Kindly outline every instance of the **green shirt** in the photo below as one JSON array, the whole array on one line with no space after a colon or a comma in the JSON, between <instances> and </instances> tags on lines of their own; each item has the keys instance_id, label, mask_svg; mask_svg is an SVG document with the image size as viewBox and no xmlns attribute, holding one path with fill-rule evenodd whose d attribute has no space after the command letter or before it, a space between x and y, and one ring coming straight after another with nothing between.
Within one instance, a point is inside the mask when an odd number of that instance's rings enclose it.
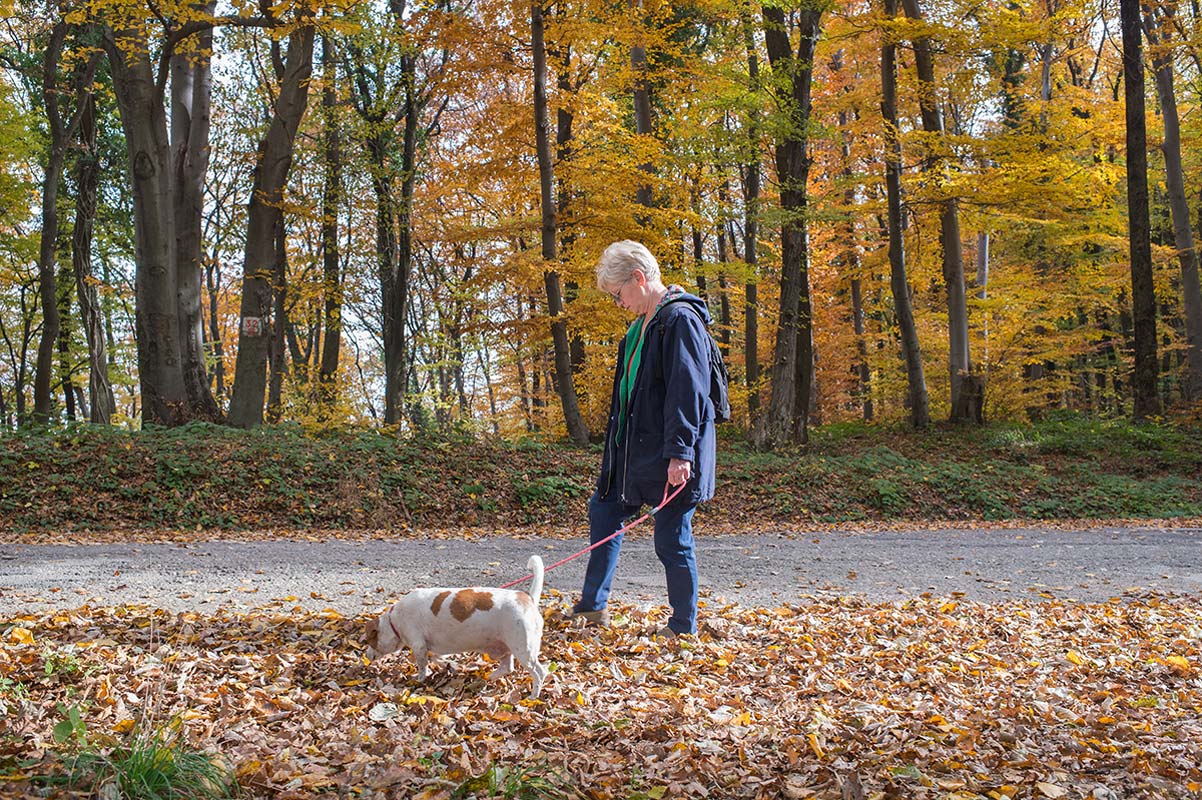
<instances>
[{"instance_id":1,"label":"green shirt","mask_svg":"<svg viewBox=\"0 0 1202 800\"><path fill-rule=\"evenodd\" d=\"M622 435L625 426L630 396L633 390L641 359L644 339L643 335L645 328L644 317L639 316L631 325L625 337L624 357L625 361L619 386L619 414L618 437Z\"/></svg>"}]
</instances>

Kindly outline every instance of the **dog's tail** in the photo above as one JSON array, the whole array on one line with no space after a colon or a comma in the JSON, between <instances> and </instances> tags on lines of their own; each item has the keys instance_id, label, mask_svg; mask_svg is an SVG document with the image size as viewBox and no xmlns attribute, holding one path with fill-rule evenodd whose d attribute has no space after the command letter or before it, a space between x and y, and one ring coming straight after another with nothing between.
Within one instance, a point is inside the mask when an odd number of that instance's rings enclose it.
<instances>
[{"instance_id":1,"label":"dog's tail","mask_svg":"<svg viewBox=\"0 0 1202 800\"><path fill-rule=\"evenodd\" d=\"M544 567L543 562L540 556L536 554L531 556L527 563L527 569L532 572L532 581L529 593L536 607L538 606L543 585L544 573Z\"/></svg>"}]
</instances>

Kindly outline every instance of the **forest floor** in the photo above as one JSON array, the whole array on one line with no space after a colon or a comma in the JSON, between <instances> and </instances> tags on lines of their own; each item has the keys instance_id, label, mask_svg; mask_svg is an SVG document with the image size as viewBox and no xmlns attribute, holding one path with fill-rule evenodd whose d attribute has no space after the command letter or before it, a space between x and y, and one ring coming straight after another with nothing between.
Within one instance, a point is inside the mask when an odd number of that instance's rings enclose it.
<instances>
[{"instance_id":1,"label":"forest floor","mask_svg":"<svg viewBox=\"0 0 1202 800\"><path fill-rule=\"evenodd\" d=\"M419 686L408 653L367 664L362 643L363 624L406 584L495 584L516 577L530 550L554 557L575 551L596 452L538 445L409 445L367 433L313 440L293 434L85 433L1 438L0 442L0 796L143 797L123 783L137 752L205 755L219 773L183 796L422 798L717 797L812 798L1173 798L1202 796L1202 484L1202 436L1190 429L1070 424L937 432L925 437L851 430L816 441L807 453L767 455L730 445L720 470L725 486L698 523L704 602L699 635L667 642L650 638L666 612L648 536L634 533L624 549L610 630L582 629L563 616L582 566L579 560L548 576L542 661L552 672L541 698L530 702L524 671L490 683L486 656L452 656Z\"/></svg>"}]
</instances>

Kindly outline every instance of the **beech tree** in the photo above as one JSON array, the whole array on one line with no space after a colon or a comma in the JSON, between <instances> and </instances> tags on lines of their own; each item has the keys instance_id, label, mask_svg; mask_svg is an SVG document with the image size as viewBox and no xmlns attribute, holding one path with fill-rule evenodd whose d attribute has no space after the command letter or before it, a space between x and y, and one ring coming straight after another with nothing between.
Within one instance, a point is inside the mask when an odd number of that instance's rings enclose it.
<instances>
[{"instance_id":1,"label":"beech tree","mask_svg":"<svg viewBox=\"0 0 1202 800\"><path fill-rule=\"evenodd\" d=\"M234 389L229 412L229 423L234 427L255 428L263 423L266 382L266 367L272 327L282 330L287 321L278 312L272 315L273 283L280 292L283 288L278 282L283 269L278 241L283 229L283 193L292 161L296 133L308 102L309 79L312 69L316 23L313 9L302 7L291 24L286 55L280 55L278 39L273 41L272 55L279 83L272 115L266 135L260 142L248 210L238 345Z\"/></svg>"}]
</instances>

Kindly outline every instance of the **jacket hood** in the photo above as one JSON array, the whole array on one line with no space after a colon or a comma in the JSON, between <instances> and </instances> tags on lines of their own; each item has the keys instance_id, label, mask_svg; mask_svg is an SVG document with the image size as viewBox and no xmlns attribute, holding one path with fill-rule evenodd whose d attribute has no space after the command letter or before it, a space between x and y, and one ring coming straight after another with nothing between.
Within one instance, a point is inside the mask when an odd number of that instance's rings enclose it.
<instances>
[{"instance_id":1,"label":"jacket hood","mask_svg":"<svg viewBox=\"0 0 1202 800\"><path fill-rule=\"evenodd\" d=\"M708 327L713 321L706 303L703 299L684 290L681 286L675 284L668 286L667 293L660 308L670 303L686 303L693 306L694 310L701 316Z\"/></svg>"}]
</instances>

